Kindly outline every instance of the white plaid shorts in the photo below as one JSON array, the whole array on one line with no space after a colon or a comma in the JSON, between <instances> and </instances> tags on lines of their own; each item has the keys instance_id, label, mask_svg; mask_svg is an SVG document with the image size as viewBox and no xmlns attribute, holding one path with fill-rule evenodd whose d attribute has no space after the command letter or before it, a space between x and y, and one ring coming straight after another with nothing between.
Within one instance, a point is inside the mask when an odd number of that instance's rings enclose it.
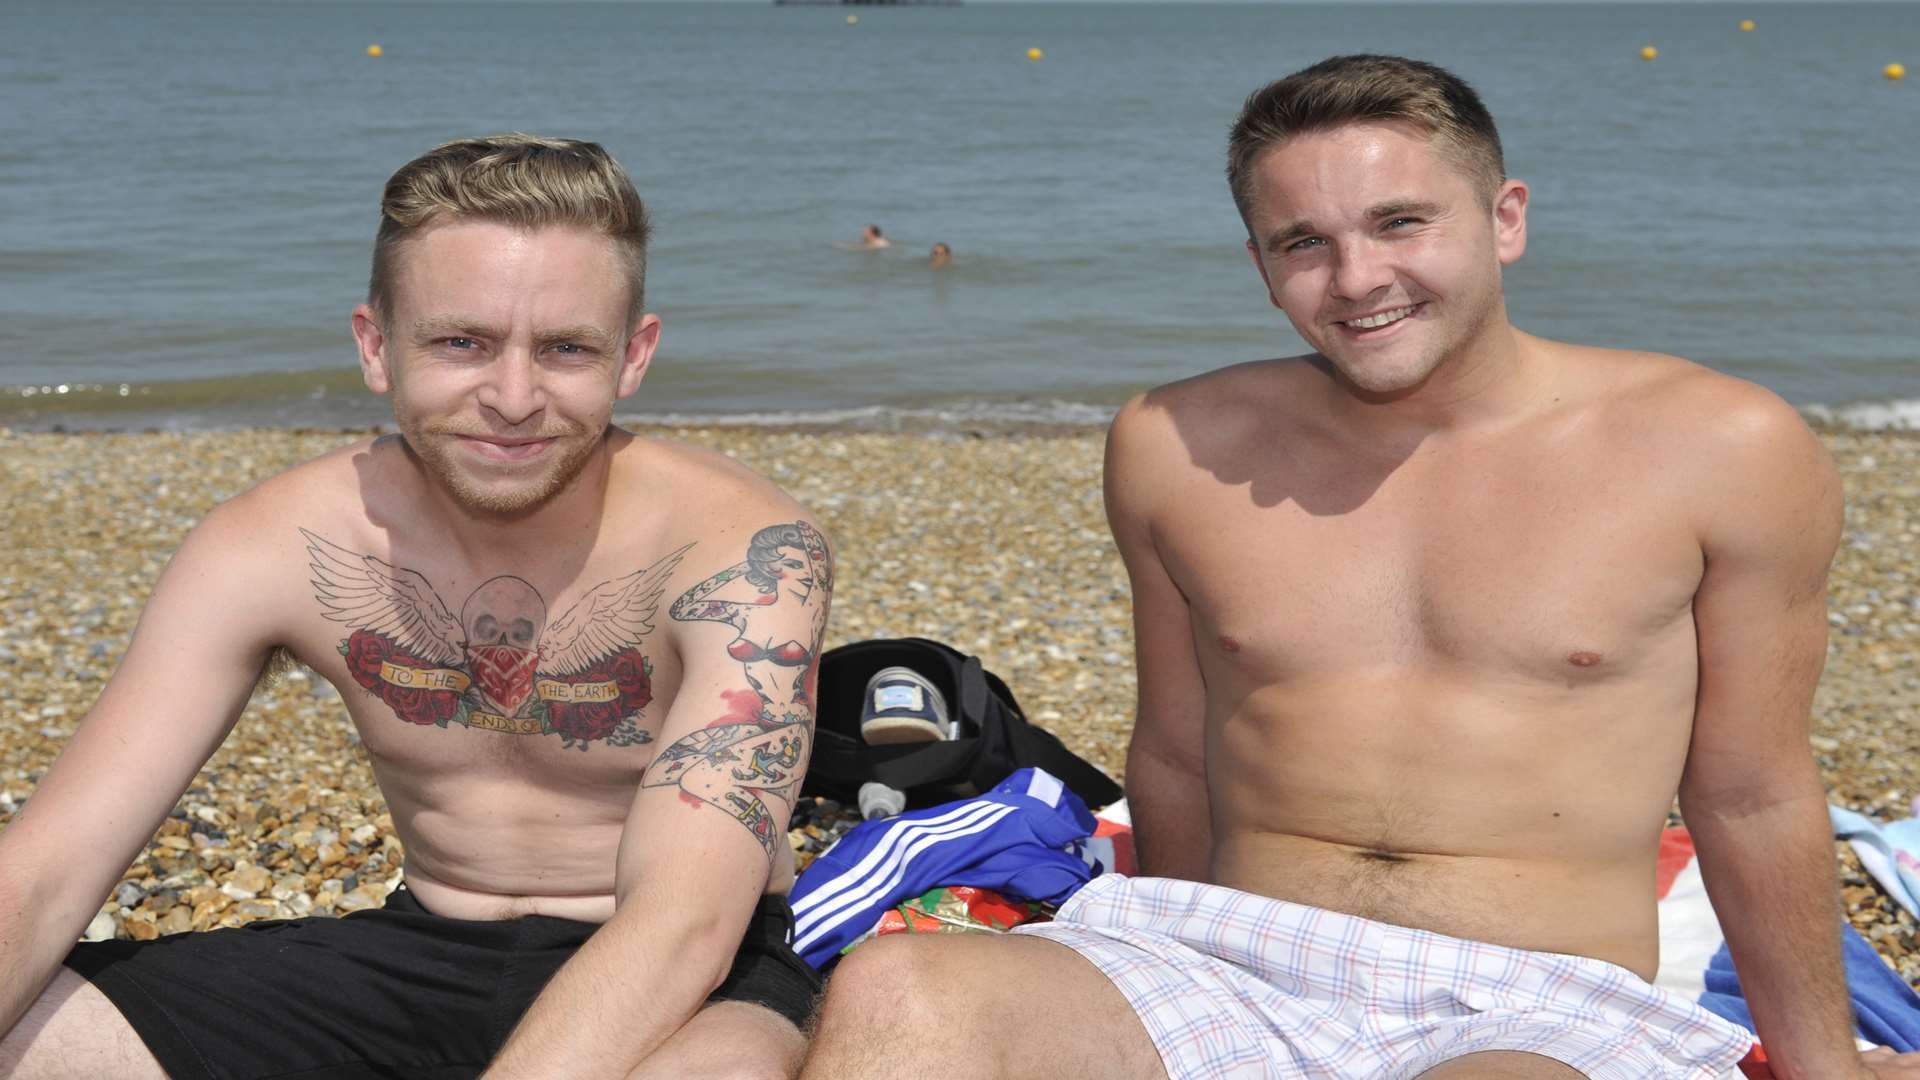
<instances>
[{"instance_id":1,"label":"white plaid shorts","mask_svg":"<svg viewBox=\"0 0 1920 1080\"><path fill-rule=\"evenodd\" d=\"M1596 1080L1703 1080L1724 1075L1753 1045L1753 1034L1647 982L1624 968L1591 958L1520 950L1405 928L1208 884L1107 874L1094 879L1065 903L1054 921L1015 929L1068 945L1099 968L1124 994L1146 1027L1171 1077L1411 1078L1446 1061L1481 1051L1524 1051L1558 1060Z\"/></svg>"}]
</instances>

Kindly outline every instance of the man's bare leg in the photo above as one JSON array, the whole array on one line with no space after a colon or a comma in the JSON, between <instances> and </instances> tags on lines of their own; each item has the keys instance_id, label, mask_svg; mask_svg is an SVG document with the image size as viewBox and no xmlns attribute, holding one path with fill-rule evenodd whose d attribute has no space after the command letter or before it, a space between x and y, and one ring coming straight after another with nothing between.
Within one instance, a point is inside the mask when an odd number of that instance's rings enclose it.
<instances>
[{"instance_id":1,"label":"man's bare leg","mask_svg":"<svg viewBox=\"0 0 1920 1080\"><path fill-rule=\"evenodd\" d=\"M786 1018L762 1005L737 1001L708 1004L629 1076L628 1080L789 1080L798 1074L806 1048L806 1037Z\"/></svg>"},{"instance_id":2,"label":"man's bare leg","mask_svg":"<svg viewBox=\"0 0 1920 1080\"><path fill-rule=\"evenodd\" d=\"M824 1080L894 1080L905 1075L1056 1079L1095 1073L1118 1080L1164 1080L1166 1074L1149 1036L1123 995L1099 970L1068 947L1035 936L903 935L870 941L845 958L833 975L802 1076Z\"/></svg>"},{"instance_id":3,"label":"man's bare leg","mask_svg":"<svg viewBox=\"0 0 1920 1080\"><path fill-rule=\"evenodd\" d=\"M1584 1074L1556 1060L1532 1053L1516 1051L1490 1051L1467 1055L1442 1064L1421 1074L1416 1080L1586 1080Z\"/></svg>"},{"instance_id":4,"label":"man's bare leg","mask_svg":"<svg viewBox=\"0 0 1920 1080\"><path fill-rule=\"evenodd\" d=\"M107 1077L128 1080L168 1080L156 1059L110 1001L82 977L63 967L57 972L47 988L0 1043L0 1075L15 1080L53 1080Z\"/></svg>"}]
</instances>

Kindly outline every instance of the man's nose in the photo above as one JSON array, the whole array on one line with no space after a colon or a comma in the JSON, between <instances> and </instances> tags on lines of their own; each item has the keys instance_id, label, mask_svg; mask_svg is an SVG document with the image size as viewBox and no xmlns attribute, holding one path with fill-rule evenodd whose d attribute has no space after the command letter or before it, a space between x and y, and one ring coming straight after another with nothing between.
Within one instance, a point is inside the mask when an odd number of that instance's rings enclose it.
<instances>
[{"instance_id":1,"label":"man's nose","mask_svg":"<svg viewBox=\"0 0 1920 1080\"><path fill-rule=\"evenodd\" d=\"M1345 245L1337 252L1331 288L1336 296L1346 300L1360 301L1394 282L1395 274L1390 261L1378 245L1365 241Z\"/></svg>"},{"instance_id":2,"label":"man's nose","mask_svg":"<svg viewBox=\"0 0 1920 1080\"><path fill-rule=\"evenodd\" d=\"M516 348L506 350L489 367L486 380L479 391L479 404L500 416L503 422L511 426L520 424L531 418L544 408L545 396L540 384L537 366L530 352Z\"/></svg>"}]
</instances>

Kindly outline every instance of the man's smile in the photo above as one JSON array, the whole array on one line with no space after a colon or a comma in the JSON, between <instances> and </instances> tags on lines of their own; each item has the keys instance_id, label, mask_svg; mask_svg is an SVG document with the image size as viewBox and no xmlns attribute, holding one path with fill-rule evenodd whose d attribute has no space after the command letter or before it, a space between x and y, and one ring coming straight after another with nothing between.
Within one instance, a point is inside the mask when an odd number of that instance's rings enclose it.
<instances>
[{"instance_id":1,"label":"man's smile","mask_svg":"<svg viewBox=\"0 0 1920 1080\"><path fill-rule=\"evenodd\" d=\"M553 443L553 438L481 436L460 435L455 437L481 457L502 462L514 462L530 460L538 456Z\"/></svg>"},{"instance_id":2,"label":"man's smile","mask_svg":"<svg viewBox=\"0 0 1920 1080\"><path fill-rule=\"evenodd\" d=\"M1414 304L1373 313L1344 320L1337 320L1336 324L1353 333L1363 335L1382 330L1399 322L1416 313L1422 305Z\"/></svg>"}]
</instances>

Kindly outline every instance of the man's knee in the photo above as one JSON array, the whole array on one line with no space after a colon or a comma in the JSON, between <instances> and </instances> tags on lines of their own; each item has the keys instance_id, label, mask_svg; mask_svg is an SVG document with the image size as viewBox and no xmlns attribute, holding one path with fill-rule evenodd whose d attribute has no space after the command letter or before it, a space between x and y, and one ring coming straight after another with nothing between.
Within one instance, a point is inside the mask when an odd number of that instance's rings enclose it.
<instances>
[{"instance_id":1,"label":"man's knee","mask_svg":"<svg viewBox=\"0 0 1920 1080\"><path fill-rule=\"evenodd\" d=\"M806 1047L805 1037L788 1018L764 1005L734 1001L707 1005L648 1060L629 1074L628 1080L791 1080L798 1072Z\"/></svg>"},{"instance_id":2,"label":"man's knee","mask_svg":"<svg viewBox=\"0 0 1920 1080\"><path fill-rule=\"evenodd\" d=\"M914 934L878 938L867 942L841 960L828 981L826 995L815 1021L818 1030L827 1031L841 1015L858 1024L862 1018L888 1017L890 1022L905 1019L902 1015L930 999L926 991L935 990L941 949L939 941L916 940Z\"/></svg>"},{"instance_id":3,"label":"man's knee","mask_svg":"<svg viewBox=\"0 0 1920 1080\"><path fill-rule=\"evenodd\" d=\"M1421 1074L1415 1080L1586 1080L1584 1074L1557 1060L1533 1053L1518 1051L1489 1051L1471 1054L1444 1063Z\"/></svg>"}]
</instances>

